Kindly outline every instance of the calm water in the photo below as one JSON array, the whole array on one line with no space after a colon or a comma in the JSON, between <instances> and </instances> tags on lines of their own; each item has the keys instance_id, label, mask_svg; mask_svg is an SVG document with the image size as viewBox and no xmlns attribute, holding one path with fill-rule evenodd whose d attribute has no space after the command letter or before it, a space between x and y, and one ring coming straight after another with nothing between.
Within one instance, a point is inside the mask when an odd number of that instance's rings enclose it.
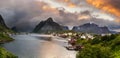
<instances>
[{"instance_id":1,"label":"calm water","mask_svg":"<svg viewBox=\"0 0 120 58\"><path fill-rule=\"evenodd\" d=\"M75 58L76 52L74 51L69 51L64 48L64 47L66 44L64 40L59 40L54 37L53 36L53 40L51 41L47 41L43 39L47 39L42 37L42 39L40 36L26 35L15 35L11 37L15 39L15 41L5 44L4 45L5 48L9 51L16 55L20 58Z\"/></svg>"}]
</instances>

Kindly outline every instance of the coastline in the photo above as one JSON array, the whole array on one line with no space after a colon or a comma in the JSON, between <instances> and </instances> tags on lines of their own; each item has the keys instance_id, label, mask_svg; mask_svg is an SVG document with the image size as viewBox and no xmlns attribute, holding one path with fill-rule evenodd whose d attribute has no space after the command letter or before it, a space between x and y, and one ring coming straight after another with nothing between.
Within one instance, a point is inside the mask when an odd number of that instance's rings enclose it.
<instances>
[{"instance_id":1,"label":"coastline","mask_svg":"<svg viewBox=\"0 0 120 58\"><path fill-rule=\"evenodd\" d=\"M4 34L0 33L0 54L0 58L18 58L18 57L14 55L10 52L8 52L5 48L1 46L1 44L9 43L10 42L15 40L8 35L9 34Z\"/></svg>"}]
</instances>

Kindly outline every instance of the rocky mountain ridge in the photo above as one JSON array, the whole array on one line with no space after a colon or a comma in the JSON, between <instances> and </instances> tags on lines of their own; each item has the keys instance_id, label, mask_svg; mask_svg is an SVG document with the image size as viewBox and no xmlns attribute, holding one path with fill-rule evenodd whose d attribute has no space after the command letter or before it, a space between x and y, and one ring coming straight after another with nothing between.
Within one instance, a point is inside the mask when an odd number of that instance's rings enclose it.
<instances>
[{"instance_id":1,"label":"rocky mountain ridge","mask_svg":"<svg viewBox=\"0 0 120 58\"><path fill-rule=\"evenodd\" d=\"M39 33L44 32L48 32L59 31L68 30L68 27L67 26L63 26L53 21L54 20L50 17L51 18L46 19L48 20L42 21L37 25L33 31L34 32Z\"/></svg>"},{"instance_id":2,"label":"rocky mountain ridge","mask_svg":"<svg viewBox=\"0 0 120 58\"><path fill-rule=\"evenodd\" d=\"M74 26L72 30L74 31L86 33L90 33L101 34L111 33L109 29L107 28L109 27L103 26L105 27L101 27L96 24L92 23L88 23L78 26Z\"/></svg>"}]
</instances>

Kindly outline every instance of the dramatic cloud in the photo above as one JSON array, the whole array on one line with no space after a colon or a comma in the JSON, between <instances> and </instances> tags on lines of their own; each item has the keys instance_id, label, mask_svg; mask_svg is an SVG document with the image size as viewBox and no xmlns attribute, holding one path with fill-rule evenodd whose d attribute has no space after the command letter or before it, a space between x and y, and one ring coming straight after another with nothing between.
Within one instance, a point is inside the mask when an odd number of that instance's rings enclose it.
<instances>
[{"instance_id":1,"label":"dramatic cloud","mask_svg":"<svg viewBox=\"0 0 120 58\"><path fill-rule=\"evenodd\" d=\"M88 4L87 4L85 0L0 0L0 14L2 15L5 20L6 23L9 27L18 26L16 27L22 31L27 31L25 30L29 31L33 29L40 21L45 20L50 17L52 17L54 20L55 21L62 25L72 26L79 25L90 22L93 22L102 26L118 25L119 24L115 22L115 21L119 20L117 19L114 21L114 20L115 18L108 14L104 12L99 10L100 9L96 9ZM116 8L117 8L116 4L113 3L114 7L116 6ZM109 3L113 4L110 2L109 2ZM106 3L108 3L107 1Z\"/></svg>"},{"instance_id":2,"label":"dramatic cloud","mask_svg":"<svg viewBox=\"0 0 120 58\"><path fill-rule=\"evenodd\" d=\"M115 19L116 22L120 22L120 7L119 3L120 5L120 0L87 0L87 2L95 6L96 7L101 9L112 14L116 15L118 18L119 19Z\"/></svg>"}]
</instances>

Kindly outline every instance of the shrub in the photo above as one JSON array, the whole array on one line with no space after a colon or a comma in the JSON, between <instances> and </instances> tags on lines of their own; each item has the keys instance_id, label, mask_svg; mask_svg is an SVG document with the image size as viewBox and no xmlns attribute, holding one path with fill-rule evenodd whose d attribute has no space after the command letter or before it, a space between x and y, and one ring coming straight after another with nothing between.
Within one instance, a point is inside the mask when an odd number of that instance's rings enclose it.
<instances>
[{"instance_id":1,"label":"shrub","mask_svg":"<svg viewBox=\"0 0 120 58\"><path fill-rule=\"evenodd\" d=\"M77 56L75 57L80 58L113 58L112 54L109 47L103 47L99 45L89 45L89 44L85 46L85 48L78 52Z\"/></svg>"}]
</instances>

